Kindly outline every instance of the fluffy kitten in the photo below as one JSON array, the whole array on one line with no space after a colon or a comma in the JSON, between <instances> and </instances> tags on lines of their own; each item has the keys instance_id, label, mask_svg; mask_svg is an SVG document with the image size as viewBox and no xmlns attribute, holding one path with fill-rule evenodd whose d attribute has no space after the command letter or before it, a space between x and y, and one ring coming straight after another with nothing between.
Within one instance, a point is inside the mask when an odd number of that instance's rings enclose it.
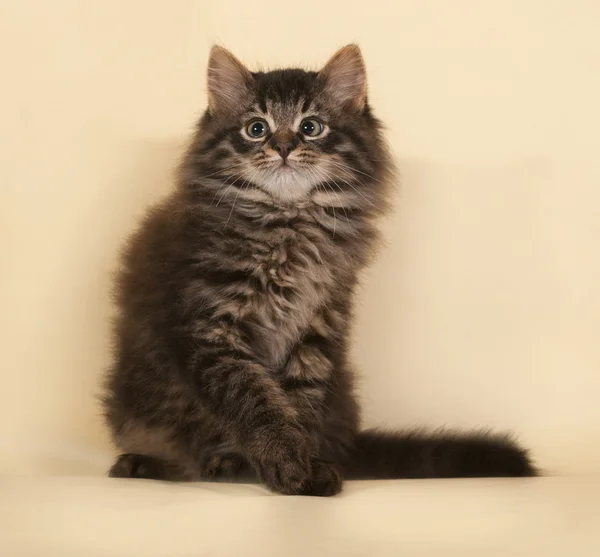
<instances>
[{"instance_id":1,"label":"fluffy kitten","mask_svg":"<svg viewBox=\"0 0 600 557\"><path fill-rule=\"evenodd\" d=\"M114 364L107 379L104 402L105 416L121 455L111 469L110 476L186 480L253 475L276 493L332 496L341 490L343 478L401 478L535 475L526 452L505 436L474 434L404 434L361 430L353 373L348 360L348 337L357 273L369 262L379 235L373 221L385 211L394 168L380 132L381 126L368 105L365 68L359 48L349 45L336 53L319 73L293 69L252 73L224 48L211 49L208 74L209 103L181 168L177 187L167 199L152 209L126 248L117 284Z\"/></svg>"}]
</instances>

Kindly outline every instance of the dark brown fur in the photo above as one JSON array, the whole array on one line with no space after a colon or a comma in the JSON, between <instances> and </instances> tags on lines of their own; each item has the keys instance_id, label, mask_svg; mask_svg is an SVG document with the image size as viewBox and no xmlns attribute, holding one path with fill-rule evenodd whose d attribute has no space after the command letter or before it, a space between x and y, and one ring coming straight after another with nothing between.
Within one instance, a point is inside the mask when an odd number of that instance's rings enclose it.
<instances>
[{"instance_id":1,"label":"dark brown fur","mask_svg":"<svg viewBox=\"0 0 600 557\"><path fill-rule=\"evenodd\" d=\"M348 360L348 336L358 272L370 261L379 236L374 222L386 209L394 172L378 123L367 104L364 66L359 50L351 45L337 53L320 73L291 70L252 74L224 49L213 48L209 65L209 105L181 168L179 183L171 196L150 211L124 253L116 289L115 361L108 376L104 401L106 420L122 453L111 470L111 476L188 480L255 475L269 488L283 494L333 495L341 490L342 478L359 477L525 476L535 474L525 452L505 436L397 434L360 430L359 410L354 394L354 376ZM319 117L327 130L318 138L304 136L297 127L302 115ZM247 136L246 124L258 115L267 118L270 132L259 140Z\"/></svg>"}]
</instances>

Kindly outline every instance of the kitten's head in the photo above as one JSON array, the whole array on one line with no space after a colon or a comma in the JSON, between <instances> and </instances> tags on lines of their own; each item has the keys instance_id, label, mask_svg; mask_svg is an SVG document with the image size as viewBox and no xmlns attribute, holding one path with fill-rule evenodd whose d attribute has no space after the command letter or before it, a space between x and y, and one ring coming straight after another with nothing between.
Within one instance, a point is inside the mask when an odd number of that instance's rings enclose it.
<instances>
[{"instance_id":1,"label":"kitten's head","mask_svg":"<svg viewBox=\"0 0 600 557\"><path fill-rule=\"evenodd\" d=\"M223 195L229 194L249 199L267 196L278 204L295 205L313 202L327 206L347 208L380 209L385 205L385 185L392 167L380 131L380 124L372 114L367 101L366 69L358 46L350 45L339 50L319 72L289 69L266 72L251 72L226 49L216 46L211 51L208 68L208 108L200 123L198 135L192 151L197 181L219 185Z\"/></svg>"}]
</instances>

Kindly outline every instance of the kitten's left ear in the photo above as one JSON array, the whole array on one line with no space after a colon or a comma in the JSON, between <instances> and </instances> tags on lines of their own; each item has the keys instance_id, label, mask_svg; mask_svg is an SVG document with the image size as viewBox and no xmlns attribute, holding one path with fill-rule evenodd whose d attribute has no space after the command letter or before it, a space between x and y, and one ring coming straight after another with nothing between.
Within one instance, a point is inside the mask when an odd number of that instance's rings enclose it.
<instances>
[{"instance_id":1,"label":"kitten's left ear","mask_svg":"<svg viewBox=\"0 0 600 557\"><path fill-rule=\"evenodd\" d=\"M336 52L318 74L325 92L328 96L345 108L362 110L366 104L367 88L365 63L358 45L348 45Z\"/></svg>"},{"instance_id":2,"label":"kitten's left ear","mask_svg":"<svg viewBox=\"0 0 600 557\"><path fill-rule=\"evenodd\" d=\"M243 102L247 97L253 80L251 73L234 55L225 48L215 45L211 50L209 58L207 79L208 85L208 100L209 108L212 112L233 111L238 110Z\"/></svg>"}]
</instances>

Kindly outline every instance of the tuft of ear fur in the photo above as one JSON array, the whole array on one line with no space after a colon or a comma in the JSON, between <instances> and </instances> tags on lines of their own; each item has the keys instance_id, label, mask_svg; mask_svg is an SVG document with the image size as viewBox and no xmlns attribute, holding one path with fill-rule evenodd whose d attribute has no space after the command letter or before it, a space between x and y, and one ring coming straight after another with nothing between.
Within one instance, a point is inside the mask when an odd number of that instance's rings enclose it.
<instances>
[{"instance_id":1,"label":"tuft of ear fur","mask_svg":"<svg viewBox=\"0 0 600 557\"><path fill-rule=\"evenodd\" d=\"M240 105L247 96L253 80L251 73L231 52L222 47L215 45L211 50L209 58L207 78L208 90L208 104L210 111L215 113L227 111L235 111L239 109Z\"/></svg>"},{"instance_id":2,"label":"tuft of ear fur","mask_svg":"<svg viewBox=\"0 0 600 557\"><path fill-rule=\"evenodd\" d=\"M362 54L357 45L351 44L342 48L335 53L319 73L320 78L324 92L337 103L348 109L362 110L366 103L367 90L366 69Z\"/></svg>"}]
</instances>

